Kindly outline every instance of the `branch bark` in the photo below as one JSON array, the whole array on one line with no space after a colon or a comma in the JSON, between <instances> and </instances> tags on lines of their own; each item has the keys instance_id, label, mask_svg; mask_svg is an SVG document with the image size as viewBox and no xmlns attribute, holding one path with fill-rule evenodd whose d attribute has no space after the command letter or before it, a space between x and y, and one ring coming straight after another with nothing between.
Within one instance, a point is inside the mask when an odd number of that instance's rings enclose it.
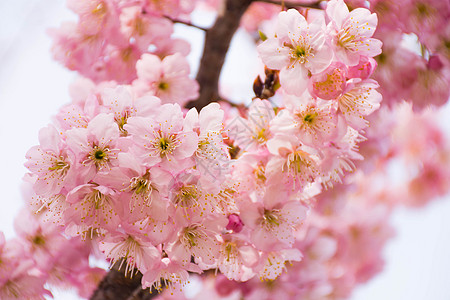
<instances>
[{"instance_id":1,"label":"branch bark","mask_svg":"<svg viewBox=\"0 0 450 300\"><path fill-rule=\"evenodd\" d=\"M198 99L190 102L186 105L189 108L195 107L199 110L210 103L220 99L218 83L222 67L232 38L239 26L241 17L254 0L227 0L223 14L218 17L214 25L206 33L203 53L196 79L200 86L200 94Z\"/></svg>"},{"instance_id":2,"label":"branch bark","mask_svg":"<svg viewBox=\"0 0 450 300\"><path fill-rule=\"evenodd\" d=\"M90 298L90 300L108 300L127 299L133 292L136 288L141 287L142 274L140 272L131 278L130 277L126 277L123 271L118 269L118 265L121 264L116 263L114 267L110 270L100 283L96 290Z\"/></svg>"}]
</instances>

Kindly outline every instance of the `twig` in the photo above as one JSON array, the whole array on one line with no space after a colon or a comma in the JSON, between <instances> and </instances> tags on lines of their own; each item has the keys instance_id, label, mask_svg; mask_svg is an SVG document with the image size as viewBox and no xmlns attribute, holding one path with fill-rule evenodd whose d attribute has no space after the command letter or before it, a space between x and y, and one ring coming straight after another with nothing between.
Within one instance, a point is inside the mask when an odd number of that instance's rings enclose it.
<instances>
[{"instance_id":1,"label":"twig","mask_svg":"<svg viewBox=\"0 0 450 300\"><path fill-rule=\"evenodd\" d=\"M319 1L311 3L302 3L290 1L286 1L268 0L256 0L256 2L271 3L269 4L281 5L284 11L284 8L296 8L298 7L316 9L322 9L320 5L320 3L323 1Z\"/></svg>"},{"instance_id":2,"label":"twig","mask_svg":"<svg viewBox=\"0 0 450 300\"><path fill-rule=\"evenodd\" d=\"M207 31L209 29L190 23L192 22L185 21L174 19L168 16L163 16L167 19L173 22L173 23L177 23L182 24L196 28L203 31Z\"/></svg>"}]
</instances>

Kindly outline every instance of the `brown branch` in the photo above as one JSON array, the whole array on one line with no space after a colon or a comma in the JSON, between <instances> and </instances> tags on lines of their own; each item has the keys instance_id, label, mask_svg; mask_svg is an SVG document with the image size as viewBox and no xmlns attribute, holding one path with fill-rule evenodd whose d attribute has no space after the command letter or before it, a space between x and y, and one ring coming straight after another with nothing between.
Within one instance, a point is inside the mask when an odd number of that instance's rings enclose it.
<instances>
[{"instance_id":1,"label":"brown branch","mask_svg":"<svg viewBox=\"0 0 450 300\"><path fill-rule=\"evenodd\" d=\"M319 1L311 3L304 3L289 1L266 0L256 0L256 2L260 2L278 5L282 5L287 8L299 8L297 7L316 9L322 9L320 5L320 3L323 1Z\"/></svg>"},{"instance_id":2,"label":"brown branch","mask_svg":"<svg viewBox=\"0 0 450 300\"><path fill-rule=\"evenodd\" d=\"M196 79L200 85L200 94L198 99L190 102L186 105L189 108L195 107L199 110L203 107L214 101L219 100L218 83L222 67L232 38L240 23L240 19L249 6L254 0L226 0L225 8L223 14L218 17L215 23L210 29L206 31L205 41L203 55L200 64Z\"/></svg>"},{"instance_id":3,"label":"brown branch","mask_svg":"<svg viewBox=\"0 0 450 300\"><path fill-rule=\"evenodd\" d=\"M185 25L196 28L203 31L207 31L209 29L190 23L192 22L185 21L174 19L168 16L165 16L163 17L169 20L174 23L177 23Z\"/></svg>"},{"instance_id":4,"label":"brown branch","mask_svg":"<svg viewBox=\"0 0 450 300\"><path fill-rule=\"evenodd\" d=\"M159 293L155 290L152 291L152 293L150 293L149 289L142 289L140 285L139 287L136 288L128 298L125 299L128 300L150 300L159 295Z\"/></svg>"},{"instance_id":5,"label":"brown branch","mask_svg":"<svg viewBox=\"0 0 450 300\"><path fill-rule=\"evenodd\" d=\"M131 279L129 276L125 276L124 271L119 269L120 264L116 263L115 265L102 280L90 299L91 300L150 300L159 295L159 292L153 288L151 293L149 289L143 289L141 284L142 274L138 271Z\"/></svg>"},{"instance_id":6,"label":"brown branch","mask_svg":"<svg viewBox=\"0 0 450 300\"><path fill-rule=\"evenodd\" d=\"M96 290L90 298L90 300L108 300L127 299L137 288L141 289L141 283L142 275L140 272L134 275L132 278L125 276L124 271L119 269L118 266L121 264L116 263L114 267L110 270L100 283Z\"/></svg>"}]
</instances>

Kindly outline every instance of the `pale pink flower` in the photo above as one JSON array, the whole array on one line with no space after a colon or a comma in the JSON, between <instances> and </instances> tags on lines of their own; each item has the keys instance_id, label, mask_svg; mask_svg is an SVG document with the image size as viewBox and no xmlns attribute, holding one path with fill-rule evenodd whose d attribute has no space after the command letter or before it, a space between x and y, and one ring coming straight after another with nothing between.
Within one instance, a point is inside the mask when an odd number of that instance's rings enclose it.
<instances>
[{"instance_id":1,"label":"pale pink flower","mask_svg":"<svg viewBox=\"0 0 450 300\"><path fill-rule=\"evenodd\" d=\"M186 40L177 38L162 38L154 41L155 49L151 49L150 53L154 54L160 57L165 57L170 55L179 54L185 57L190 53L191 49L191 45Z\"/></svg>"},{"instance_id":2,"label":"pale pink flower","mask_svg":"<svg viewBox=\"0 0 450 300\"><path fill-rule=\"evenodd\" d=\"M28 257L21 244L14 240L6 242L3 233L0 231L0 298L7 300L25 299L36 300L45 300L44 294L45 296L51 295L44 287L47 276L45 272L40 272L36 267L32 259Z\"/></svg>"},{"instance_id":3,"label":"pale pink flower","mask_svg":"<svg viewBox=\"0 0 450 300\"><path fill-rule=\"evenodd\" d=\"M255 248L245 242L241 239L230 236L225 236L225 239L221 246L218 259L217 265L221 273L231 280L246 281L255 275L251 268L255 266L259 260L259 253Z\"/></svg>"},{"instance_id":4,"label":"pale pink flower","mask_svg":"<svg viewBox=\"0 0 450 300\"><path fill-rule=\"evenodd\" d=\"M428 39L429 36L435 36L439 33L444 32L448 27L448 19L450 11L450 4L448 1L432 0L412 0L410 1L406 1L400 10L400 13L397 17L401 19L406 32L412 32L416 34L421 42Z\"/></svg>"},{"instance_id":5,"label":"pale pink flower","mask_svg":"<svg viewBox=\"0 0 450 300\"><path fill-rule=\"evenodd\" d=\"M0 298L6 300L26 299L29 300L45 300L47 295L48 296L52 294L44 288L44 285L46 280L45 275L41 277L31 272L33 265L29 259L22 259L13 272L0 277Z\"/></svg>"},{"instance_id":6,"label":"pale pink flower","mask_svg":"<svg viewBox=\"0 0 450 300\"><path fill-rule=\"evenodd\" d=\"M258 269L258 275L261 280L275 280L283 271L288 269L285 267L286 262L301 261L302 257L301 252L297 249L286 249L281 251L265 253L261 258L261 263Z\"/></svg>"},{"instance_id":7,"label":"pale pink flower","mask_svg":"<svg viewBox=\"0 0 450 300\"><path fill-rule=\"evenodd\" d=\"M271 37L258 46L258 51L264 63L268 68L280 70L280 83L286 93L300 96L307 88L308 77L309 73L315 74L323 71L331 62L333 53L327 45L325 41L325 34L323 30L324 24L323 18L317 18L313 23L308 24L304 17L296 10L290 9L279 14L275 32L276 37Z\"/></svg>"},{"instance_id":8,"label":"pale pink flower","mask_svg":"<svg viewBox=\"0 0 450 300\"><path fill-rule=\"evenodd\" d=\"M263 21L271 19L275 15L281 11L278 5L271 4L265 3L253 2L243 16L241 20L241 26L248 31L252 33L258 30L258 27Z\"/></svg>"},{"instance_id":9,"label":"pale pink flower","mask_svg":"<svg viewBox=\"0 0 450 300\"><path fill-rule=\"evenodd\" d=\"M331 102L318 99L307 98L299 104L291 111L287 109L280 111L272 123L272 131L277 133L286 134L294 134L304 143L311 146L321 146L326 142L333 140L345 134L346 130L346 125L344 121L340 119L337 113L337 108L335 104Z\"/></svg>"},{"instance_id":10,"label":"pale pink flower","mask_svg":"<svg viewBox=\"0 0 450 300\"><path fill-rule=\"evenodd\" d=\"M309 182L313 182L317 177L321 175L319 166L320 160L319 154L317 150L313 148L303 144L295 137L283 134L280 134L269 140L267 145L270 153L274 155L267 164L265 171L267 179L271 184L281 184L292 189L301 189Z\"/></svg>"},{"instance_id":11,"label":"pale pink flower","mask_svg":"<svg viewBox=\"0 0 450 300\"><path fill-rule=\"evenodd\" d=\"M142 51L146 52L150 44L159 39L163 38L167 38L173 33L173 25L168 19L154 16L150 14L143 14L141 6L132 6L123 8L120 15L121 31L127 39L133 38L135 42Z\"/></svg>"},{"instance_id":12,"label":"pale pink flower","mask_svg":"<svg viewBox=\"0 0 450 300\"><path fill-rule=\"evenodd\" d=\"M103 229L111 230L115 229L119 222L118 214L115 208L116 206L116 192L109 188L104 186L99 186L95 184L85 184L77 187L68 193L66 201L72 205L64 212L66 224L73 222L78 230L77 235L81 234L85 237Z\"/></svg>"},{"instance_id":13,"label":"pale pink flower","mask_svg":"<svg viewBox=\"0 0 450 300\"><path fill-rule=\"evenodd\" d=\"M77 159L80 174L78 177L87 182L93 178L97 172L107 172L115 165L117 165L117 155L120 151L120 147L118 139L120 134L119 128L115 122L113 114L99 114L89 122L87 128L74 128L66 132L67 136L67 142L70 149L74 152Z\"/></svg>"},{"instance_id":14,"label":"pale pink flower","mask_svg":"<svg viewBox=\"0 0 450 300\"><path fill-rule=\"evenodd\" d=\"M212 201L212 194L207 187L212 185L205 186L200 183L201 176L200 172L194 169L189 169L184 172L182 172L175 177L172 183L169 187L169 199L177 209L181 209L188 216L190 211L203 215L214 212L215 211L214 202Z\"/></svg>"},{"instance_id":15,"label":"pale pink flower","mask_svg":"<svg viewBox=\"0 0 450 300\"><path fill-rule=\"evenodd\" d=\"M138 159L130 153L120 153L118 158L120 169L116 169L116 171L105 179L105 183L113 180L110 178L117 174L121 179L116 188L121 191L120 202L128 203L128 207L124 209L126 219L130 222L134 222L145 218L149 216L157 220L167 220L168 215L167 210L168 201L164 198L166 189L173 177L169 172L157 167L148 168Z\"/></svg>"},{"instance_id":16,"label":"pale pink flower","mask_svg":"<svg viewBox=\"0 0 450 300\"><path fill-rule=\"evenodd\" d=\"M228 136L233 139L240 148L247 151L254 151L263 148L267 142L273 135L270 129L270 122L275 116L274 106L268 101L266 100L254 99L249 108L247 118L237 117L227 124Z\"/></svg>"},{"instance_id":17,"label":"pale pink flower","mask_svg":"<svg viewBox=\"0 0 450 300\"><path fill-rule=\"evenodd\" d=\"M123 127L128 131L138 146L137 151L142 154L145 159L144 162L149 166L162 162L162 166L166 169L176 170L180 171L192 165L193 163L192 156L198 147L198 135L191 130L184 130L183 125L183 114L178 104L164 104L154 119L139 117L132 117L128 119L128 123Z\"/></svg>"},{"instance_id":18,"label":"pale pink flower","mask_svg":"<svg viewBox=\"0 0 450 300\"><path fill-rule=\"evenodd\" d=\"M101 77L101 80L113 80L119 83L126 84L130 84L137 77L135 65L145 52L136 45L128 43L130 42L126 40L113 44L111 43L106 46L104 55L107 59L103 58L100 62L102 64L100 68L105 75Z\"/></svg>"},{"instance_id":19,"label":"pale pink flower","mask_svg":"<svg viewBox=\"0 0 450 300\"><path fill-rule=\"evenodd\" d=\"M332 187L335 181L341 183L346 172L352 172L356 169L354 162L356 160L362 160L365 158L358 153L358 149L357 145L365 139L359 132L351 127L347 126L345 135L341 139L328 142L323 150L324 156L320 166L322 174L320 180L325 187Z\"/></svg>"},{"instance_id":20,"label":"pale pink flower","mask_svg":"<svg viewBox=\"0 0 450 300\"><path fill-rule=\"evenodd\" d=\"M97 82L106 76L104 72L104 63L99 62L99 57L101 57L105 49L103 36L96 34L90 34L83 31L76 23L67 22L62 24L60 28L48 30L50 35L51 35L54 41L52 48L53 55L56 60L64 64L69 70L75 70Z\"/></svg>"},{"instance_id":21,"label":"pale pink flower","mask_svg":"<svg viewBox=\"0 0 450 300\"><path fill-rule=\"evenodd\" d=\"M100 106L96 95L92 93L89 93L88 96L81 101L75 104L71 104L63 106L59 111L55 118L59 127L65 131L74 128L86 128L91 120L97 115L99 114Z\"/></svg>"},{"instance_id":22,"label":"pale pink flower","mask_svg":"<svg viewBox=\"0 0 450 300\"><path fill-rule=\"evenodd\" d=\"M166 251L170 258L178 262L183 265L190 263L192 256L203 264L210 265L214 264L218 257L220 248L220 243L217 238L217 236L221 230L225 227L227 222L226 218L221 216L219 217L207 218L203 217L198 213L192 213L187 217L182 213L178 213L176 222L179 224L179 230L176 238L174 242L170 244Z\"/></svg>"},{"instance_id":23,"label":"pale pink flower","mask_svg":"<svg viewBox=\"0 0 450 300\"><path fill-rule=\"evenodd\" d=\"M40 146L33 146L28 152L26 156L28 160L25 165L32 173L36 178L33 187L34 191L39 195L49 197L60 193L62 189L73 184L74 176L74 159L73 154L67 148L60 134L53 126L50 125L40 130L39 135Z\"/></svg>"},{"instance_id":24,"label":"pale pink flower","mask_svg":"<svg viewBox=\"0 0 450 300\"><path fill-rule=\"evenodd\" d=\"M199 114L195 108L188 111L185 117L184 126L185 130L192 130L198 133L199 137L198 143L198 147L195 154L197 169L210 181L223 181L230 161L229 155L225 144L222 137L224 112L217 103L211 103L201 109Z\"/></svg>"},{"instance_id":25,"label":"pale pink flower","mask_svg":"<svg viewBox=\"0 0 450 300\"><path fill-rule=\"evenodd\" d=\"M431 105L437 106L441 106L447 103L450 95L450 90L448 84L450 81L450 68L444 66L439 56L430 56L427 65L417 69L417 81L408 86L410 95L409 98L412 101L414 110L419 110L427 107Z\"/></svg>"},{"instance_id":26,"label":"pale pink flower","mask_svg":"<svg viewBox=\"0 0 450 300\"><path fill-rule=\"evenodd\" d=\"M308 210L304 205L297 201L289 201L286 194L280 191L280 187L269 189L263 199L264 203L252 203L244 204L241 208L241 217L245 224L253 230L251 236L252 241L257 248L262 250L269 251L292 247L294 240L294 230L302 223L306 216Z\"/></svg>"},{"instance_id":27,"label":"pale pink flower","mask_svg":"<svg viewBox=\"0 0 450 300\"><path fill-rule=\"evenodd\" d=\"M150 92L161 99L165 103L176 103L183 104L187 101L198 97L198 83L194 80L189 78L190 69L186 58L179 54L170 55L161 60L158 56L149 54L144 54L136 64L136 68L138 76L137 80L132 83L139 94Z\"/></svg>"},{"instance_id":28,"label":"pale pink flower","mask_svg":"<svg viewBox=\"0 0 450 300\"><path fill-rule=\"evenodd\" d=\"M195 272L200 273L201 271L196 265L190 263L188 267L180 265L177 263L166 257L161 259L160 264L156 267L147 271L142 278L142 288L154 288L160 292L165 286L171 290L182 287L186 284L189 278L189 274L185 269Z\"/></svg>"},{"instance_id":29,"label":"pale pink flower","mask_svg":"<svg viewBox=\"0 0 450 300\"><path fill-rule=\"evenodd\" d=\"M358 79L351 79L348 83L345 93L337 99L340 111L344 116L348 124L357 130L363 129L368 126L368 121L363 118L369 115L379 108L383 96L375 90L379 86L377 82L369 79L362 81Z\"/></svg>"},{"instance_id":30,"label":"pale pink flower","mask_svg":"<svg viewBox=\"0 0 450 300\"><path fill-rule=\"evenodd\" d=\"M328 26L329 31L332 38L332 42L337 58L345 64L349 66L358 65L361 56L367 56L372 57L381 53L382 42L372 37L378 22L376 14L372 13L367 9L363 8L356 8L350 12L343 0L332 0L327 4L326 13L331 20Z\"/></svg>"},{"instance_id":31,"label":"pale pink flower","mask_svg":"<svg viewBox=\"0 0 450 300\"><path fill-rule=\"evenodd\" d=\"M266 166L269 156L267 152L259 153L258 154L247 152L241 155L234 165L232 174L234 179L235 177L239 184L238 190L242 194L246 194L255 191L258 193L262 193L264 190L267 182Z\"/></svg>"},{"instance_id":32,"label":"pale pink flower","mask_svg":"<svg viewBox=\"0 0 450 300\"><path fill-rule=\"evenodd\" d=\"M135 234L132 232L126 232L127 226L124 229L125 233L116 231L108 233L106 237L102 238L99 244L100 250L105 253L106 257L110 259L112 266L120 261L119 270L120 270L123 264L126 263L125 274L130 274L130 277L134 276L136 272L140 271L144 273L158 264L161 258L161 252L142 234Z\"/></svg>"},{"instance_id":33,"label":"pale pink flower","mask_svg":"<svg viewBox=\"0 0 450 300\"><path fill-rule=\"evenodd\" d=\"M126 136L127 133L124 127L129 117L134 116L145 116L149 117L155 115L160 106L160 99L153 96L144 96L137 99L129 86L118 86L113 88L104 88L100 94L100 98L102 103L102 109L107 113L114 113L114 120L119 127L122 136Z\"/></svg>"},{"instance_id":34,"label":"pale pink flower","mask_svg":"<svg viewBox=\"0 0 450 300\"><path fill-rule=\"evenodd\" d=\"M170 205L164 214L160 215L154 215L147 217L147 219L138 222L132 223L136 226L139 226L139 228L143 233L148 235L153 245L164 244L173 240L178 228L173 219L174 211Z\"/></svg>"},{"instance_id":35,"label":"pale pink flower","mask_svg":"<svg viewBox=\"0 0 450 300\"><path fill-rule=\"evenodd\" d=\"M80 23L82 27L83 31L92 34L96 34L103 30L107 27L113 26L115 19L114 17L115 9L113 1L105 0L96 0L92 1L86 0L67 0L67 6L73 11L80 16Z\"/></svg>"},{"instance_id":36,"label":"pale pink flower","mask_svg":"<svg viewBox=\"0 0 450 300\"><path fill-rule=\"evenodd\" d=\"M190 14L194 7L195 2L188 0L166 0L164 1L145 1L144 10L148 13L153 14L159 16L168 16L172 18L186 18Z\"/></svg>"},{"instance_id":37,"label":"pale pink flower","mask_svg":"<svg viewBox=\"0 0 450 300\"><path fill-rule=\"evenodd\" d=\"M15 219L14 224L15 231L20 238L19 242L24 245L24 249L31 257L39 268L47 271L52 265L54 258L62 248L63 249L66 243L66 238L61 233L60 228L52 224L45 223L41 216L34 215L26 209L22 209L20 213L20 217Z\"/></svg>"}]
</instances>

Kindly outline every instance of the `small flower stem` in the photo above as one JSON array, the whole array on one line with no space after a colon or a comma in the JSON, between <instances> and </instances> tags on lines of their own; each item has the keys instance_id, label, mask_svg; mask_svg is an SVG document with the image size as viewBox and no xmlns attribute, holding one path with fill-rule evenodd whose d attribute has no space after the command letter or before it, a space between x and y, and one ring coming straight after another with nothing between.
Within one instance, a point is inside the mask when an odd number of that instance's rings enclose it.
<instances>
[{"instance_id":1,"label":"small flower stem","mask_svg":"<svg viewBox=\"0 0 450 300\"><path fill-rule=\"evenodd\" d=\"M282 6L282 10L284 10L284 8L298 8L300 7L305 8L318 9L322 9L320 5L322 1L318 1L310 3L304 3L289 1L281 0L283 1L271 0L256 0L256 2L260 2L273 4Z\"/></svg>"},{"instance_id":2,"label":"small flower stem","mask_svg":"<svg viewBox=\"0 0 450 300\"><path fill-rule=\"evenodd\" d=\"M173 23L177 23L185 25L196 28L203 31L207 31L209 29L190 23L192 22L185 21L174 19L170 18L172 17L164 16L167 19L173 22Z\"/></svg>"}]
</instances>

